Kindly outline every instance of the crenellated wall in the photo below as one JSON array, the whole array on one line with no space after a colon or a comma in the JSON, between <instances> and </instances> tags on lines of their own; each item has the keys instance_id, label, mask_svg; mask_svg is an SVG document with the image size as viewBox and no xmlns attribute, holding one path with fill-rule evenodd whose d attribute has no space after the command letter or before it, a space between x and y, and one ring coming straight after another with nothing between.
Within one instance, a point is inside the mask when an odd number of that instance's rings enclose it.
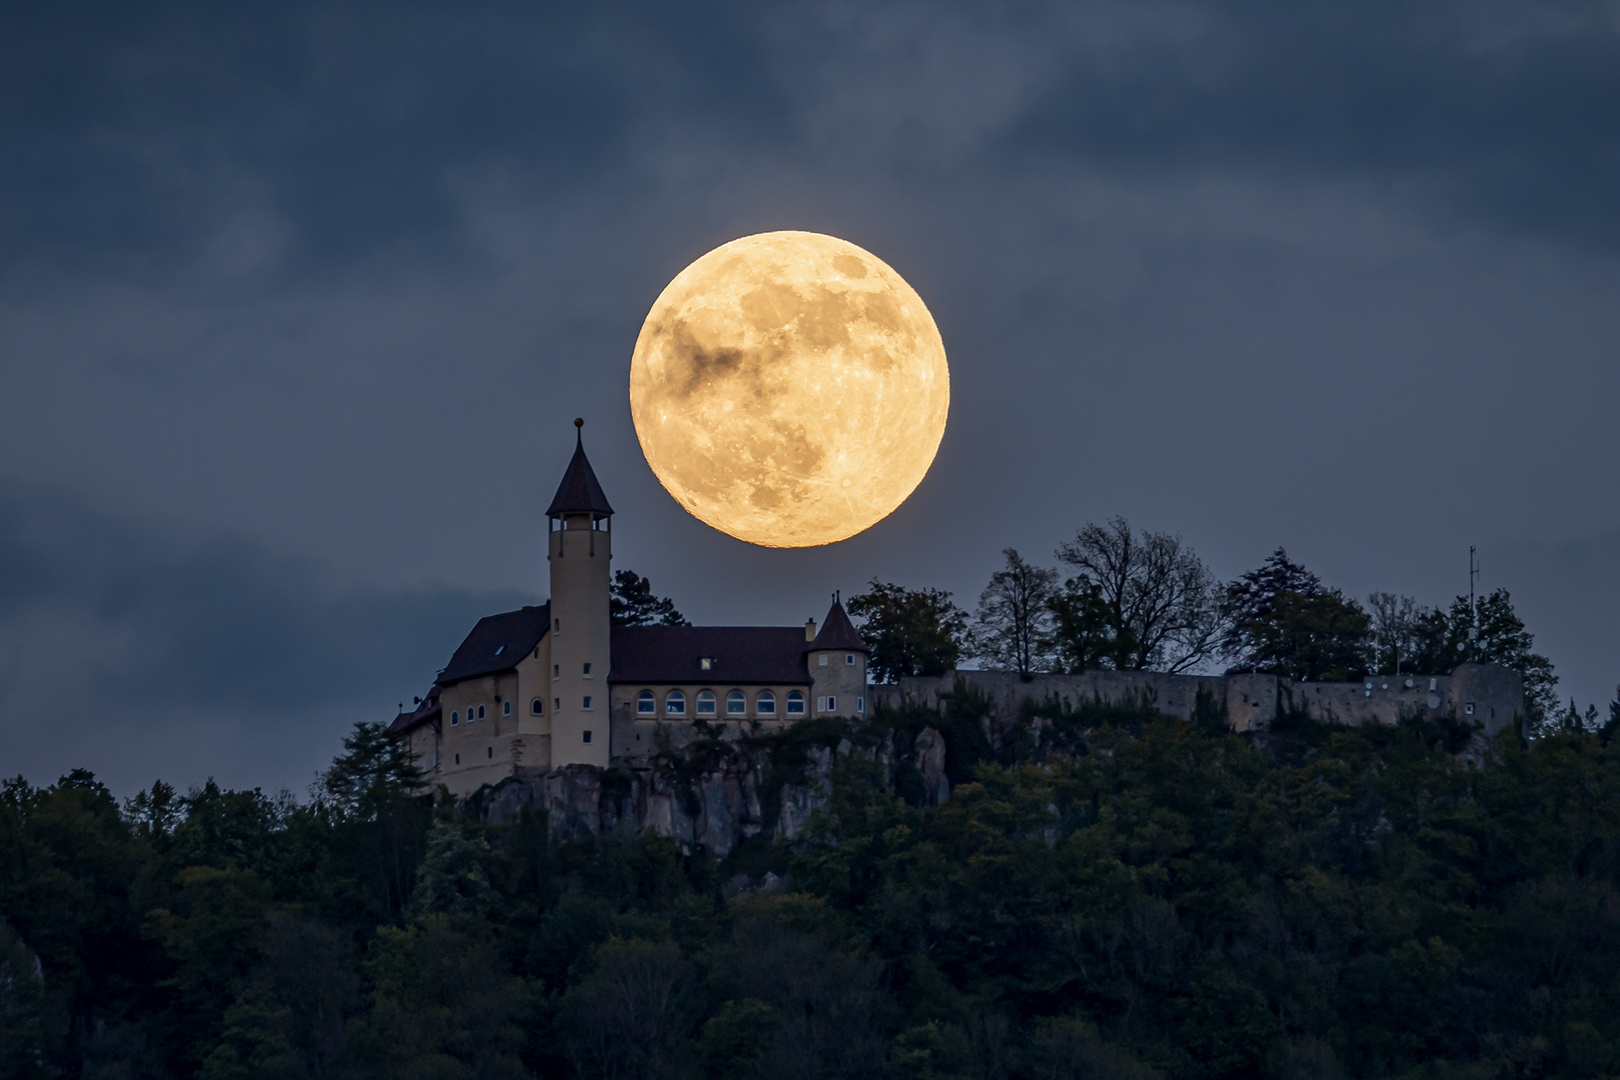
<instances>
[{"instance_id":1,"label":"crenellated wall","mask_svg":"<svg viewBox=\"0 0 1620 1080\"><path fill-rule=\"evenodd\" d=\"M1236 731L1263 729L1280 713L1299 709L1318 720L1354 725L1369 723L1395 724L1404 716L1450 716L1477 721L1490 736L1508 726L1523 710L1522 678L1514 671L1495 665L1463 664L1445 676L1376 676L1350 683L1298 682L1272 675L1246 674L1203 676L1127 671L1095 671L1072 675L1036 674L1029 682L1007 671L959 671L936 677L906 677L897 684L870 687L870 699L892 707L907 701L935 710L953 691L958 677L992 699L998 718L1012 718L1025 698L1038 703L1052 696L1071 705L1088 700L1119 702L1149 698L1163 714L1191 720L1200 691L1208 695L1212 706L1224 709Z\"/></svg>"}]
</instances>

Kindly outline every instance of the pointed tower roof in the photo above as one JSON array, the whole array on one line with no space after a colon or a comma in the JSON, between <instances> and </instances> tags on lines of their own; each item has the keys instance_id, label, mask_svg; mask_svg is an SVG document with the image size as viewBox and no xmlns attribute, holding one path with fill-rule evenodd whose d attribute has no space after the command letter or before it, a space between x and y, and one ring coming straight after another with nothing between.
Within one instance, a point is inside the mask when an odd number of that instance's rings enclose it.
<instances>
[{"instance_id":1,"label":"pointed tower roof","mask_svg":"<svg viewBox=\"0 0 1620 1080\"><path fill-rule=\"evenodd\" d=\"M870 653L870 649L853 626L839 599L835 598L819 632L813 641L805 647L805 651L858 651Z\"/></svg>"},{"instance_id":2,"label":"pointed tower roof","mask_svg":"<svg viewBox=\"0 0 1620 1080\"><path fill-rule=\"evenodd\" d=\"M583 450L582 439L583 419L576 418L576 449L557 491L546 513L548 517L557 517L569 514L590 514L594 520L611 516L613 512Z\"/></svg>"}]
</instances>

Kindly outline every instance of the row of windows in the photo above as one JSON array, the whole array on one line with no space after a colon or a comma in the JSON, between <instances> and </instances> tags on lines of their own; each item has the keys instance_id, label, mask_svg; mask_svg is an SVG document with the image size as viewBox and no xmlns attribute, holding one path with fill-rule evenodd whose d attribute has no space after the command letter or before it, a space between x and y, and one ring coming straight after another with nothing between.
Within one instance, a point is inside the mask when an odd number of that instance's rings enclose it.
<instances>
[{"instance_id":1,"label":"row of windows","mask_svg":"<svg viewBox=\"0 0 1620 1080\"><path fill-rule=\"evenodd\" d=\"M486 707L482 705L467 707L465 717L468 723L478 719L484 719L486 715ZM457 726L462 719L460 710L452 710L450 717L450 726ZM502 716L511 716L511 701L502 702Z\"/></svg>"},{"instance_id":2,"label":"row of windows","mask_svg":"<svg viewBox=\"0 0 1620 1080\"><path fill-rule=\"evenodd\" d=\"M695 695L694 710L696 716L717 716L717 696L712 690L702 690ZM664 714L683 717L686 713L686 695L681 690L672 690L665 695ZM741 690L731 690L726 696L726 714L732 716L747 716L747 696ZM755 714L761 716L775 716L777 711L776 695L772 691L764 690L758 693L755 702ZM792 690L786 695L785 714L791 716L802 716L805 712L805 696L800 690ZM656 715L658 711L656 695L650 690L642 690L637 697L637 714ZM817 697L817 712L836 712L836 700L834 696ZM466 719L469 723L486 717L486 705L467 707ZM544 715L543 698L534 698L531 703L531 715ZM460 710L451 710L450 726L459 726L462 718ZM502 716L511 716L511 701L502 702ZM864 698L856 698L856 711L864 714ZM591 709L591 696L582 698L582 708ZM561 708L559 699L555 706Z\"/></svg>"},{"instance_id":3,"label":"row of windows","mask_svg":"<svg viewBox=\"0 0 1620 1080\"><path fill-rule=\"evenodd\" d=\"M486 718L486 705L468 706L465 713L465 718L468 723ZM537 697L531 704L531 714L536 715L543 715L543 701ZM458 726L462 720L462 714L460 710L452 710L450 717L450 726ZM503 701L501 705L501 716L508 716L512 714L512 701Z\"/></svg>"},{"instance_id":4,"label":"row of windows","mask_svg":"<svg viewBox=\"0 0 1620 1080\"><path fill-rule=\"evenodd\" d=\"M694 696L694 711L696 716L713 716L717 714L717 696L713 690L701 690ZM686 694L679 690L670 690L664 697L664 715L685 716L687 708ZM777 712L777 697L771 690L758 691L755 701L755 714L761 716L775 716ZM732 716L746 716L748 711L747 697L741 690L732 690L726 696L726 714ZM637 695L636 712L640 715L655 715L659 712L656 695L650 690L643 690ZM806 697L800 690L792 690L787 693L785 703L786 716L804 716Z\"/></svg>"}]
</instances>

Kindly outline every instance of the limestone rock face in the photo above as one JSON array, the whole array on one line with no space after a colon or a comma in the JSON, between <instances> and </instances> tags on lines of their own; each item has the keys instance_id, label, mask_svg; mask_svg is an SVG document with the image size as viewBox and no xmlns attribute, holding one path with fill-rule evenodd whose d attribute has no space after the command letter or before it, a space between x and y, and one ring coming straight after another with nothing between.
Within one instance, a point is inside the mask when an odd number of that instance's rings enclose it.
<instances>
[{"instance_id":1,"label":"limestone rock face","mask_svg":"<svg viewBox=\"0 0 1620 1080\"><path fill-rule=\"evenodd\" d=\"M700 849L722 858L749 836L790 839L802 835L815 813L828 805L830 774L838 757L854 753L869 753L889 777L896 768L915 768L922 778L927 802L936 803L948 798L945 740L930 727L912 738L900 732L886 737L877 745L856 746L848 738L787 748L782 744L745 745L739 742L701 746L691 742L662 757L644 757L609 768L578 764L543 772L525 773L462 800L462 809L498 824L514 824L526 811L546 813L550 829L557 835L571 838L612 833L636 835L648 830L673 838L687 854Z\"/></svg>"}]
</instances>

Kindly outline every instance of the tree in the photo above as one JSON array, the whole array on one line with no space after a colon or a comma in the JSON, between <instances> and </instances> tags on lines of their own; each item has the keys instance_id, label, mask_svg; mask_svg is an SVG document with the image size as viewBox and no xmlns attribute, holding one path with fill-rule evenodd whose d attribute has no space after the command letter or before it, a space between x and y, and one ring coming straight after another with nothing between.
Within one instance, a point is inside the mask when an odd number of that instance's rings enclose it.
<instances>
[{"instance_id":1,"label":"tree","mask_svg":"<svg viewBox=\"0 0 1620 1080\"><path fill-rule=\"evenodd\" d=\"M680 1077L690 1046L685 1036L691 1024L693 970L674 942L612 938L594 951L594 969L568 994L567 1012L568 1052L582 1078Z\"/></svg>"},{"instance_id":2,"label":"tree","mask_svg":"<svg viewBox=\"0 0 1620 1080\"><path fill-rule=\"evenodd\" d=\"M1076 673L1113 666L1118 655L1121 636L1116 629L1101 589L1096 583L1082 578L1070 578L1052 599L1054 662L1061 671Z\"/></svg>"},{"instance_id":3,"label":"tree","mask_svg":"<svg viewBox=\"0 0 1620 1080\"><path fill-rule=\"evenodd\" d=\"M650 580L626 569L615 571L610 592L610 618L614 626L686 626L691 624L675 607L672 600L657 596L652 592Z\"/></svg>"},{"instance_id":4,"label":"tree","mask_svg":"<svg viewBox=\"0 0 1620 1080\"><path fill-rule=\"evenodd\" d=\"M1368 605L1377 642L1371 665L1374 672L1382 671L1386 649L1394 673L1399 675L1403 659L1410 661L1422 648L1417 636L1420 621L1430 610L1419 606L1414 597L1375 591L1368 596Z\"/></svg>"},{"instance_id":5,"label":"tree","mask_svg":"<svg viewBox=\"0 0 1620 1080\"><path fill-rule=\"evenodd\" d=\"M344 751L320 778L319 791L323 804L335 813L348 838L355 844L357 857L370 868L376 899L382 911L392 918L402 909L411 886L416 862L420 858L431 809L423 790L426 783L406 740L390 737L383 723L359 722L343 741Z\"/></svg>"},{"instance_id":6,"label":"tree","mask_svg":"<svg viewBox=\"0 0 1620 1080\"><path fill-rule=\"evenodd\" d=\"M1360 676L1365 669L1363 653L1371 619L1359 605L1336 589L1326 588L1317 576L1291 560L1280 546L1261 567L1228 586L1225 608L1230 621L1225 638L1225 649L1237 660L1233 669L1274 674L1298 680L1343 681Z\"/></svg>"},{"instance_id":7,"label":"tree","mask_svg":"<svg viewBox=\"0 0 1620 1080\"><path fill-rule=\"evenodd\" d=\"M1430 674L1444 674L1465 661L1499 664L1518 672L1524 680L1527 719L1532 730L1537 730L1557 715L1560 709L1553 664L1547 657L1533 652L1533 637L1514 610L1508 590L1500 588L1470 605L1469 597L1458 595L1446 612L1432 611L1418 620L1414 636L1416 653L1412 670Z\"/></svg>"},{"instance_id":8,"label":"tree","mask_svg":"<svg viewBox=\"0 0 1620 1080\"><path fill-rule=\"evenodd\" d=\"M1016 670L1022 678L1028 679L1034 671L1047 669L1051 659L1053 615L1052 602L1056 595L1057 571L1028 564L1013 547L1003 551L1006 562L1005 568L994 573L979 599L973 630L975 653L981 659L1001 667Z\"/></svg>"},{"instance_id":9,"label":"tree","mask_svg":"<svg viewBox=\"0 0 1620 1080\"><path fill-rule=\"evenodd\" d=\"M1064 636L1059 652L1124 670L1156 669L1171 672L1189 671L1213 657L1225 630L1219 592L1211 571L1177 535L1147 531L1136 533L1125 519L1117 516L1105 525L1086 523L1072 540L1058 547L1057 558L1077 572L1062 591L1057 625Z\"/></svg>"},{"instance_id":10,"label":"tree","mask_svg":"<svg viewBox=\"0 0 1620 1080\"><path fill-rule=\"evenodd\" d=\"M967 631L967 616L952 601L950 592L934 589L911 589L872 578L868 592L850 598L846 607L872 651L868 669L880 680L891 682L904 675L938 676L955 669Z\"/></svg>"}]
</instances>

